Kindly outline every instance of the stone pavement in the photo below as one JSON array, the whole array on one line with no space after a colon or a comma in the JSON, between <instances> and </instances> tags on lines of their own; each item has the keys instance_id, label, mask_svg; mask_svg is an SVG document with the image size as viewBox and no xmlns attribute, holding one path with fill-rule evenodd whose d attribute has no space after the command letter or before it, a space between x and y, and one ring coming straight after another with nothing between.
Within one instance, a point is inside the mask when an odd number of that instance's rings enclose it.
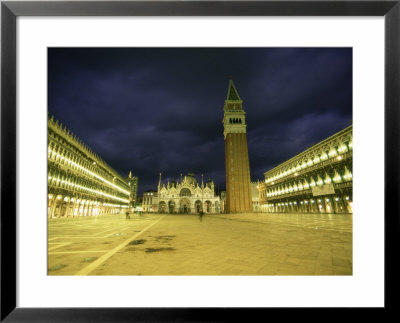
<instances>
[{"instance_id":1,"label":"stone pavement","mask_svg":"<svg viewBox=\"0 0 400 323\"><path fill-rule=\"evenodd\" d=\"M201 219L195 215L165 215L155 214L131 215L131 219L127 220L124 215L80 218L58 219L49 221L48 232L48 275L241 275L352 275L352 214L282 214L250 213L248 214L228 214L206 215Z\"/></svg>"}]
</instances>

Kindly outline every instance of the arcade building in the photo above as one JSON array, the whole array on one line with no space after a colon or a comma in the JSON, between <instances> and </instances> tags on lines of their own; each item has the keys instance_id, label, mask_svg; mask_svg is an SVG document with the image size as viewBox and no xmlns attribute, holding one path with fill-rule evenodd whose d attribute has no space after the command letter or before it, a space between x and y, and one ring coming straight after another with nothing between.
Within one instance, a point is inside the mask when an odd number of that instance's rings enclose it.
<instances>
[{"instance_id":1,"label":"arcade building","mask_svg":"<svg viewBox=\"0 0 400 323\"><path fill-rule=\"evenodd\" d=\"M66 128L52 117L48 119L48 218L90 216L94 216L102 214L117 214L123 209L128 208L129 203L132 199L131 194L132 190L130 185L114 170L86 145Z\"/></svg>"},{"instance_id":2,"label":"arcade building","mask_svg":"<svg viewBox=\"0 0 400 323\"><path fill-rule=\"evenodd\" d=\"M352 124L346 128L316 144L292 158L264 173L265 181L258 184L261 212L304 213L353 213L352 188L352 151L353 146L352 133Z\"/></svg>"}]
</instances>

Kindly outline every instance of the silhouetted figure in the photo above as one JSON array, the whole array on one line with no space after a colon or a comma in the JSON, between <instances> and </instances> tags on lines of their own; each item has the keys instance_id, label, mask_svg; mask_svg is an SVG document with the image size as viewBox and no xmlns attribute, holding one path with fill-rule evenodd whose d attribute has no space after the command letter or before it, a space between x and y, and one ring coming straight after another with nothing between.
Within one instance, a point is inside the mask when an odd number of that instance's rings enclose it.
<instances>
[{"instance_id":1,"label":"silhouetted figure","mask_svg":"<svg viewBox=\"0 0 400 323\"><path fill-rule=\"evenodd\" d=\"M126 214L126 219L130 219L129 211L127 211Z\"/></svg>"},{"instance_id":2,"label":"silhouetted figure","mask_svg":"<svg viewBox=\"0 0 400 323\"><path fill-rule=\"evenodd\" d=\"M201 211L199 213L199 219L201 223L203 217L204 213L205 212Z\"/></svg>"}]
</instances>

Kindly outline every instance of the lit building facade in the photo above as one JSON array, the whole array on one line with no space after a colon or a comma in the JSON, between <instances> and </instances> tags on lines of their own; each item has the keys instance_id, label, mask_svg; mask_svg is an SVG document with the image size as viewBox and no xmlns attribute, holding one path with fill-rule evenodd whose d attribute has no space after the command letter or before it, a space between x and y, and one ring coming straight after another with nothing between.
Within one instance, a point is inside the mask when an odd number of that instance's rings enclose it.
<instances>
[{"instance_id":1,"label":"lit building facade","mask_svg":"<svg viewBox=\"0 0 400 323\"><path fill-rule=\"evenodd\" d=\"M215 194L214 181L208 180L205 185L202 180L200 186L193 173L190 173L182 179L182 174L180 181L176 181L168 182L167 185L161 183L161 173L160 175L157 193L157 197L153 197L153 201L157 204L159 213L198 213L202 211L205 213L220 213L221 209L220 204L220 197Z\"/></svg>"},{"instance_id":2,"label":"lit building facade","mask_svg":"<svg viewBox=\"0 0 400 323\"><path fill-rule=\"evenodd\" d=\"M232 79L230 79L228 89L227 97L224 106L224 115L223 122L224 128L225 150L226 187L226 197L225 212L247 212L252 211L252 196L250 178L250 172L248 152L246 128L247 128L245 117L246 112L243 109L241 100Z\"/></svg>"},{"instance_id":3,"label":"lit building facade","mask_svg":"<svg viewBox=\"0 0 400 323\"><path fill-rule=\"evenodd\" d=\"M143 193L142 206L142 210L145 212L157 212L158 210L157 201L156 196L157 198L157 191L147 191Z\"/></svg>"},{"instance_id":4,"label":"lit building facade","mask_svg":"<svg viewBox=\"0 0 400 323\"><path fill-rule=\"evenodd\" d=\"M220 192L220 198L221 212L224 213L226 212L226 190L225 192L224 190Z\"/></svg>"},{"instance_id":5,"label":"lit building facade","mask_svg":"<svg viewBox=\"0 0 400 323\"><path fill-rule=\"evenodd\" d=\"M259 188L259 183L257 182L251 182L252 201L252 210L255 212L259 212L260 210L259 195L259 191L258 186Z\"/></svg>"},{"instance_id":6,"label":"lit building facade","mask_svg":"<svg viewBox=\"0 0 400 323\"><path fill-rule=\"evenodd\" d=\"M352 213L353 204L352 197L352 150L353 146L352 133L352 124L350 126L309 148L303 152L265 173L265 182L259 184L259 196L262 212L307 213Z\"/></svg>"},{"instance_id":7,"label":"lit building facade","mask_svg":"<svg viewBox=\"0 0 400 323\"><path fill-rule=\"evenodd\" d=\"M130 207L135 207L137 203L138 183L139 180L137 176L132 176L132 172L129 172L129 174L127 178L125 178L126 183L129 185L129 188L131 192L130 199Z\"/></svg>"},{"instance_id":8,"label":"lit building facade","mask_svg":"<svg viewBox=\"0 0 400 323\"><path fill-rule=\"evenodd\" d=\"M127 208L129 203L131 194L129 186L119 174L108 165L96 154L65 127L60 124L51 117L48 121L48 218L90 216L94 216L104 214L117 214L123 209Z\"/></svg>"}]
</instances>

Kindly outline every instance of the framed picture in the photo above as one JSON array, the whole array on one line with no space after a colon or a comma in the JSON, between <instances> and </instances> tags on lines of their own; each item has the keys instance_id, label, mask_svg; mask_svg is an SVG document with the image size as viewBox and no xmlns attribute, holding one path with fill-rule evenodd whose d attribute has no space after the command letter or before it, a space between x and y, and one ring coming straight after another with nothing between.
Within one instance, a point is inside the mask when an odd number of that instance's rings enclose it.
<instances>
[{"instance_id":1,"label":"framed picture","mask_svg":"<svg viewBox=\"0 0 400 323\"><path fill-rule=\"evenodd\" d=\"M393 259L398 243L398 187L399 53L399 1L261 1L196 1L50 2L3 1L1 7L1 68L2 72L1 93L1 173L1 320L12 322L33 320L58 322L109 321L234 321L238 315L254 315L261 309L276 307L383 307L390 309L394 306L389 290L397 281ZM358 176L358 183L354 191L354 266L342 273L332 271L330 275L351 275L347 277L284 277L279 275L296 275L291 272L261 279L253 271L243 272L247 277L229 278L217 276L207 277L130 277L125 271L118 277L85 277L96 269L101 275L114 275L111 271L98 271L107 252L98 258L85 256L75 271L65 270L57 261L57 255L65 244L58 243L44 213L50 218L96 215L100 212L121 213L121 205L104 203L63 195L57 190L51 191L51 184L41 185L42 170L47 171L46 149L48 132L43 129L48 123L57 131L59 122L42 117L47 115L47 103L54 103L48 81L54 81L54 66L67 66L73 55L66 47L81 48L79 55L103 65L101 50L92 47L109 47L123 51L121 47L147 47L137 57L153 56L189 56L203 47L202 57L211 57L216 62L219 54L229 56L230 48L248 48L246 53L264 48L297 48L295 55L299 55L301 48L348 48L353 74L353 99L355 138L360 148L354 159L354 177ZM184 174L170 191L162 191L161 174L156 204L141 204L148 211L154 207L162 213L198 214L201 225L208 223L207 214L221 212L222 202L217 198L203 203L198 199L190 200L197 183L199 188L213 187L213 181L203 183L203 178ZM314 198L281 202L270 197L263 211L309 210L319 196L332 195L338 202L329 201L315 211L330 213L353 212L352 191L343 190L343 196L335 196L332 182L326 183L312 190ZM231 130L237 133L245 123L244 113L240 114L241 88L236 88L234 76L229 82L225 113L232 104L236 110L224 118L224 137ZM176 187L183 184L194 189L183 189L176 203L162 200L161 194L176 194ZM145 241L138 233L111 251L117 252L129 243L137 245ZM352 176L346 163L339 175L333 168L331 174L322 180ZM297 181L284 186L271 188L270 194L286 189L298 190L302 182ZM61 198L63 203L42 203L42 195L51 199ZM266 172L264 181L268 184L280 175ZM137 208L130 195L129 207L139 215L143 208ZM112 183L101 177L107 185L118 187L118 180L115 176ZM56 165L47 175L59 179ZM89 171L102 160L94 156ZM106 196L125 203L125 196ZM134 178L129 174L126 184L135 186ZM324 61L319 63L335 69L337 65ZM346 141L346 148L337 149L352 149L352 139ZM57 102L62 108L49 110L58 112L69 108ZM365 284L369 286L370 294L361 292ZM216 54L205 47L219 48L220 52ZM366 298L354 300L357 291ZM236 206L227 200L227 207L233 210ZM286 291L293 296L281 295L280 290ZM160 236L156 239L174 239L169 236ZM224 39L225 28L231 32ZM79 108L72 114L79 117ZM133 49L128 55L138 55ZM64 79L57 86L67 84ZM148 252L158 251L148 247Z\"/></svg>"}]
</instances>

